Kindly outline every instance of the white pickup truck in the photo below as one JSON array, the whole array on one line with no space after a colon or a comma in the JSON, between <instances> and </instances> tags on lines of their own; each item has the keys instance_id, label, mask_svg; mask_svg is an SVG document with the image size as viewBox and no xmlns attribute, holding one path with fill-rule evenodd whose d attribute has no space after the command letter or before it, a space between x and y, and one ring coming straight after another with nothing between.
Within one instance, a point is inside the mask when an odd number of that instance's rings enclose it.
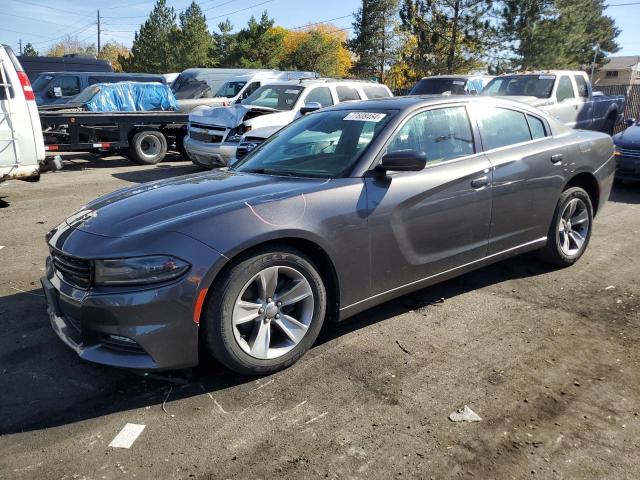
<instances>
[{"instance_id":1,"label":"white pickup truck","mask_svg":"<svg viewBox=\"0 0 640 480\"><path fill-rule=\"evenodd\" d=\"M498 96L504 96L527 103L548 112L570 128L600 131L613 134L615 126L622 121L625 103L625 96L606 96L599 92L594 92L592 86L586 73L581 71L566 71L559 70L530 73L509 74L496 77L486 85L481 95Z\"/></svg>"}]
</instances>

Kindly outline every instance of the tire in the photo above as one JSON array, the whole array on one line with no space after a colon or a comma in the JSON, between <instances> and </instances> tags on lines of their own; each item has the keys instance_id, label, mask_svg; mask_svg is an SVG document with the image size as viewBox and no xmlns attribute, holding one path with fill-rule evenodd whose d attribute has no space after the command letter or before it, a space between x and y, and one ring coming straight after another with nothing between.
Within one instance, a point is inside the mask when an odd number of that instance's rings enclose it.
<instances>
[{"instance_id":1,"label":"tire","mask_svg":"<svg viewBox=\"0 0 640 480\"><path fill-rule=\"evenodd\" d=\"M179 134L176 138L176 148L177 150L185 161L191 161L191 159L188 154L185 147L184 142L184 140L187 134L185 133L183 134Z\"/></svg>"},{"instance_id":2,"label":"tire","mask_svg":"<svg viewBox=\"0 0 640 480\"><path fill-rule=\"evenodd\" d=\"M610 115L605 121L605 123L603 129L603 133L606 133L613 137L615 131L616 117L615 115Z\"/></svg>"},{"instance_id":3,"label":"tire","mask_svg":"<svg viewBox=\"0 0 640 480\"><path fill-rule=\"evenodd\" d=\"M167 141L165 137L161 132L150 130L136 132L131 139L128 154L128 158L134 162L139 164L148 165L156 164L160 162L165 158L167 151Z\"/></svg>"},{"instance_id":4,"label":"tire","mask_svg":"<svg viewBox=\"0 0 640 480\"><path fill-rule=\"evenodd\" d=\"M547 244L540 252L541 258L548 263L562 267L569 267L579 260L586 250L591 236L593 221L593 207L589 196L583 188L573 187L564 191L559 198L548 233Z\"/></svg>"},{"instance_id":5,"label":"tire","mask_svg":"<svg viewBox=\"0 0 640 480\"><path fill-rule=\"evenodd\" d=\"M326 292L323 281L317 269L305 255L291 248L274 246L270 248L254 252L249 256L239 259L221 277L206 304L203 321L203 338L207 348L214 358L233 371L245 375L267 375L288 367L295 362L313 345L323 325L326 309ZM261 277L266 279L266 287L260 287L258 282ZM272 295L270 303L262 297ZM274 271L277 280L274 284ZM281 300L284 304L278 305Z\"/></svg>"}]
</instances>

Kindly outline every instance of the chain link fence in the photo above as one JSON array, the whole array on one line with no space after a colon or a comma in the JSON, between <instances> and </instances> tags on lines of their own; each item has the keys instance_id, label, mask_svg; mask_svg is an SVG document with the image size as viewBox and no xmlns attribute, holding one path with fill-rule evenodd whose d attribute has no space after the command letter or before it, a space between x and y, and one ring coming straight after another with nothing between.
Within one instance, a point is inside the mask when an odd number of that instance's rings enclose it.
<instances>
[{"instance_id":1,"label":"chain link fence","mask_svg":"<svg viewBox=\"0 0 640 480\"><path fill-rule=\"evenodd\" d=\"M625 104L624 119L634 118L640 121L640 84L635 85L622 85L598 86L594 86L594 90L601 91L606 95L624 95L626 100ZM616 133L625 129L626 125L623 124L616 127Z\"/></svg>"}]
</instances>

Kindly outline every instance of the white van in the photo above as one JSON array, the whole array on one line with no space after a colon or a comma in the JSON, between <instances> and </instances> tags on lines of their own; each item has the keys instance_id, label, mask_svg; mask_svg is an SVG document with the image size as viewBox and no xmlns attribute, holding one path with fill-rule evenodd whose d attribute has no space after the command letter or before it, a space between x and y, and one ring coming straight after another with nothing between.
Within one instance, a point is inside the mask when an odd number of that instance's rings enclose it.
<instances>
[{"instance_id":1,"label":"white van","mask_svg":"<svg viewBox=\"0 0 640 480\"><path fill-rule=\"evenodd\" d=\"M29 79L9 46L0 44L0 182L11 179L39 179L40 164L45 160L45 151L42 131L34 94Z\"/></svg>"},{"instance_id":2,"label":"white van","mask_svg":"<svg viewBox=\"0 0 640 480\"><path fill-rule=\"evenodd\" d=\"M393 93L384 85L360 80L341 80L321 78L302 78L297 80L278 81L263 86L256 90L247 98L229 107L207 108L197 108L189 114L188 134L184 140L184 147L190 159L196 164L206 168L223 167L229 165L236 157L236 151L244 134L252 133L252 143L258 143L257 137L265 139L273 133L306 113L342 102L391 97Z\"/></svg>"},{"instance_id":3,"label":"white van","mask_svg":"<svg viewBox=\"0 0 640 480\"><path fill-rule=\"evenodd\" d=\"M180 111L189 112L199 106L227 106L240 99L245 98L262 85L275 81L318 76L313 72L281 71L277 70L255 69L198 68L194 68L183 71L173 84L172 89L176 98Z\"/></svg>"}]
</instances>

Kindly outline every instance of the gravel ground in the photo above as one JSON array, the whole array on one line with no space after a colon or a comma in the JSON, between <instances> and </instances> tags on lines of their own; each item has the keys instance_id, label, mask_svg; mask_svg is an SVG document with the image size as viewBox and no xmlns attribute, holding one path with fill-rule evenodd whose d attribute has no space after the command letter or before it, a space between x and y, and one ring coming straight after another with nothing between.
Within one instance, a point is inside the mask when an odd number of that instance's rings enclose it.
<instances>
[{"instance_id":1,"label":"gravel ground","mask_svg":"<svg viewBox=\"0 0 640 480\"><path fill-rule=\"evenodd\" d=\"M0 282L0 478L74 479L171 478L452 478L637 479L640 475L640 372L638 343L640 322L640 185L616 185L609 203L596 219L591 245L582 260L572 268L554 271L530 255L515 258L396 300L337 325L327 325L316 346L291 369L260 379L241 378L214 364L156 379L82 362L55 337L48 324L39 283L47 250L42 237L69 213L96 196L127 185L196 171L190 163L168 162L152 167L133 166L123 159L68 155L64 171L44 175L39 183L8 182L0 185L0 254L4 267ZM114 449L107 446L127 422L147 425L131 449ZM451 423L447 415L466 404L483 418L477 423Z\"/></svg>"}]
</instances>

